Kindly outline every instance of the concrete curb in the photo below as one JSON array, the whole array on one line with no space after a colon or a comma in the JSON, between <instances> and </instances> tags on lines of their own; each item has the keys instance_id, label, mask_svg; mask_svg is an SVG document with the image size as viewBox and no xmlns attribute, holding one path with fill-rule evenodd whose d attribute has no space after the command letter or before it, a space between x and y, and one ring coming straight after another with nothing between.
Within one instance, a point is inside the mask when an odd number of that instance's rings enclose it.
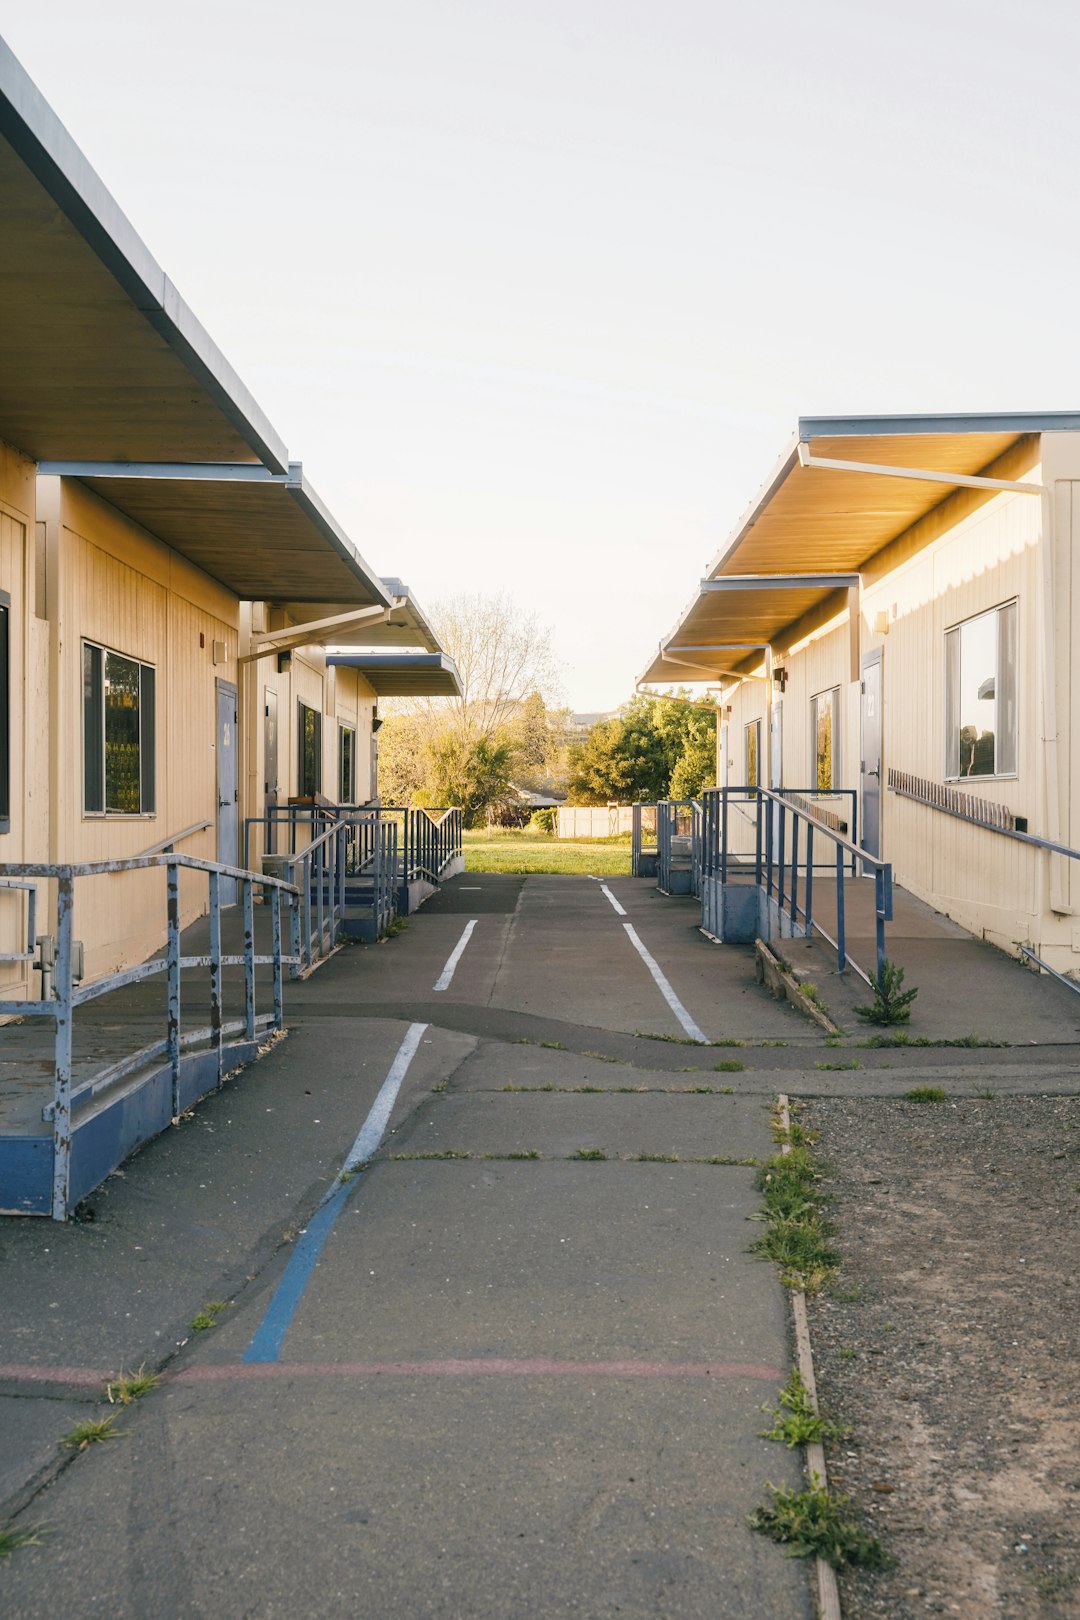
<instances>
[{"instance_id":1,"label":"concrete curb","mask_svg":"<svg viewBox=\"0 0 1080 1620\"><path fill-rule=\"evenodd\" d=\"M776 999L784 999L797 1010L803 1013L816 1023L830 1036L840 1036L842 1032L829 1016L822 1006L809 995L803 986L762 940L758 938L755 942L755 966L758 980L768 988Z\"/></svg>"},{"instance_id":2,"label":"concrete curb","mask_svg":"<svg viewBox=\"0 0 1080 1620\"><path fill-rule=\"evenodd\" d=\"M819 1408L807 1314L805 1292L800 1289L791 1292L798 1368L815 1412L819 1413ZM819 1555L815 1560L820 1620L842 1620L838 1585L835 1570ZM828 1488L825 1454L821 1441L811 1441L806 1446L806 1468L812 1484L816 1474L822 1490ZM784 1138L781 1148L783 1154L790 1153L790 1110L787 1094L779 1094L777 1104L784 1131Z\"/></svg>"}]
</instances>

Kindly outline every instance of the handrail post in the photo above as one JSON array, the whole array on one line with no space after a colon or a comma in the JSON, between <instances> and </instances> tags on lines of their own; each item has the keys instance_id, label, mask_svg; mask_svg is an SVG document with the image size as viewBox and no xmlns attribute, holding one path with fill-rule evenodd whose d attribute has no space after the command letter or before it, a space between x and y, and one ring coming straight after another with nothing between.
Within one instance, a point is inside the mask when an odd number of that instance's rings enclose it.
<instances>
[{"instance_id":1,"label":"handrail post","mask_svg":"<svg viewBox=\"0 0 1080 1620\"><path fill-rule=\"evenodd\" d=\"M303 881L302 897L304 910L303 916L304 966L311 967L311 858L309 853L305 852L300 859Z\"/></svg>"},{"instance_id":2,"label":"handrail post","mask_svg":"<svg viewBox=\"0 0 1080 1620\"><path fill-rule=\"evenodd\" d=\"M220 880L218 871L211 871L209 875L210 963L210 1035L211 1049L215 1055L217 1078L220 1083L223 1073L222 1032L222 987Z\"/></svg>"},{"instance_id":3,"label":"handrail post","mask_svg":"<svg viewBox=\"0 0 1080 1620\"><path fill-rule=\"evenodd\" d=\"M253 879L242 880L243 901L244 955L245 1011L245 1033L248 1041L254 1041L256 1030L255 975L254 899Z\"/></svg>"},{"instance_id":4,"label":"handrail post","mask_svg":"<svg viewBox=\"0 0 1080 1620\"><path fill-rule=\"evenodd\" d=\"M326 908L324 900L324 889L326 881L326 843L320 841L315 853L315 875L317 924L318 930L316 956L321 956L325 951L325 920Z\"/></svg>"},{"instance_id":5,"label":"handrail post","mask_svg":"<svg viewBox=\"0 0 1080 1620\"><path fill-rule=\"evenodd\" d=\"M180 1081L181 987L180 872L179 863L172 859L166 868L167 888L167 1046L171 1077L171 1117L175 1122L181 1115Z\"/></svg>"},{"instance_id":6,"label":"handrail post","mask_svg":"<svg viewBox=\"0 0 1080 1620\"><path fill-rule=\"evenodd\" d=\"M729 791L726 786L721 791L720 859L721 863L721 882L727 884L727 874L729 822L729 804L728 795Z\"/></svg>"},{"instance_id":7,"label":"handrail post","mask_svg":"<svg viewBox=\"0 0 1080 1620\"><path fill-rule=\"evenodd\" d=\"M271 891L271 922L273 990L273 1027L275 1032L281 1029L283 1021L282 946L281 911L281 889L275 885Z\"/></svg>"},{"instance_id":8,"label":"handrail post","mask_svg":"<svg viewBox=\"0 0 1080 1620\"><path fill-rule=\"evenodd\" d=\"M71 1142L71 1090L73 1034L73 967L72 958L74 879L70 875L58 878L57 895L57 944L53 995L56 1001L54 1048L55 1070L54 1082L52 1219L65 1221L68 1206Z\"/></svg>"},{"instance_id":9,"label":"handrail post","mask_svg":"<svg viewBox=\"0 0 1080 1620\"><path fill-rule=\"evenodd\" d=\"M293 959L290 965L290 978L295 980L301 977L303 961L301 917L301 894L297 888L296 875L296 862L291 860L287 865L288 880L295 892L290 892L288 898L291 942L290 953Z\"/></svg>"},{"instance_id":10,"label":"handrail post","mask_svg":"<svg viewBox=\"0 0 1080 1620\"><path fill-rule=\"evenodd\" d=\"M797 922L798 867L799 821L798 813L793 809L792 833L791 837L792 849L791 876L791 913L793 925Z\"/></svg>"},{"instance_id":11,"label":"handrail post","mask_svg":"<svg viewBox=\"0 0 1080 1620\"><path fill-rule=\"evenodd\" d=\"M858 813L857 794L856 790L851 790L852 809L851 820L851 841L853 845L858 845ZM853 852L851 858L851 869L853 877L857 875L857 855Z\"/></svg>"},{"instance_id":12,"label":"handrail post","mask_svg":"<svg viewBox=\"0 0 1080 1620\"><path fill-rule=\"evenodd\" d=\"M807 932L808 936L812 933L813 921L813 851L814 829L813 821L809 820L807 824L807 865L806 888L806 904L805 911Z\"/></svg>"},{"instance_id":13,"label":"handrail post","mask_svg":"<svg viewBox=\"0 0 1080 1620\"><path fill-rule=\"evenodd\" d=\"M845 936L845 894L844 890L845 864L843 847L837 843L836 850L837 916L837 938L838 972L844 972L847 964Z\"/></svg>"},{"instance_id":14,"label":"handrail post","mask_svg":"<svg viewBox=\"0 0 1080 1620\"><path fill-rule=\"evenodd\" d=\"M756 812L755 831L755 881L760 889L762 879L762 823L763 803L761 795L756 789L752 789L755 799Z\"/></svg>"},{"instance_id":15,"label":"handrail post","mask_svg":"<svg viewBox=\"0 0 1080 1620\"><path fill-rule=\"evenodd\" d=\"M774 800L774 818L778 811L779 827L777 871L778 901L778 908L782 913L784 902L785 876L785 846L786 824L786 807L782 801Z\"/></svg>"}]
</instances>

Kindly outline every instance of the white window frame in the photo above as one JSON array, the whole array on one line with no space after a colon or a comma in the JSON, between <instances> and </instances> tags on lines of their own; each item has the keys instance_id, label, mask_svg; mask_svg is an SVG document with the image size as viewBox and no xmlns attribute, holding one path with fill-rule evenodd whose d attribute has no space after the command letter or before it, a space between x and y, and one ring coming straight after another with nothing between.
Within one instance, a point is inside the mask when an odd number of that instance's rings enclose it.
<instances>
[{"instance_id":1,"label":"white window frame","mask_svg":"<svg viewBox=\"0 0 1080 1620\"><path fill-rule=\"evenodd\" d=\"M949 782L984 782L1016 780L1019 774L1019 720L1020 618L1018 597L1012 597L978 613L969 615L946 628L944 639L943 701L944 707L944 749L943 778ZM997 644L995 671L995 715L994 734L995 768L993 772L972 774L960 770L960 715L950 713L949 638L953 636L961 637L959 651L962 655L962 633L965 627L992 617L996 618ZM1011 695L1014 725L1011 741L1015 764L1011 770L998 769L1003 731L1001 722L1002 704L1001 614L1011 609L1015 614L1014 672L1016 677L1016 689ZM957 767L953 768L951 757L954 751L954 727ZM959 680L956 697L959 703Z\"/></svg>"},{"instance_id":2,"label":"white window frame","mask_svg":"<svg viewBox=\"0 0 1080 1620\"><path fill-rule=\"evenodd\" d=\"M82 809L83 819L154 820L157 815L157 669L155 665L85 636L80 645L80 681L82 677L88 648L101 656L100 738L100 780L99 787L102 809L92 809L87 806L87 789L90 764L86 749L86 696L84 688L81 705ZM137 811L110 808L106 801L107 784L105 688L108 658L120 659L138 668L140 681L139 704L139 765L140 807ZM145 683L147 674L150 678L150 702L146 702ZM146 752L150 755L149 773L143 768Z\"/></svg>"}]
</instances>

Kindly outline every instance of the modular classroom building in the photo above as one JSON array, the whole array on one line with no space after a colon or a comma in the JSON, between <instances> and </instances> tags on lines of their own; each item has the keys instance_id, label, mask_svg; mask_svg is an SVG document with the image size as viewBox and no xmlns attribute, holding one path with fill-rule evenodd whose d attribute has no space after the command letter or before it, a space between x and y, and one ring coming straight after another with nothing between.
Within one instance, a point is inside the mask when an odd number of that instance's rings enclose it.
<instances>
[{"instance_id":1,"label":"modular classroom building","mask_svg":"<svg viewBox=\"0 0 1080 1620\"><path fill-rule=\"evenodd\" d=\"M375 708L380 691L456 691L456 676L406 587L376 575L325 508L257 405L150 254L8 48L0 40L0 209L4 222L0 309L0 866L115 861L168 849L234 866L242 860L244 820L295 797L361 805L375 797ZM136 870L93 879L92 903L80 901L77 925L87 981L147 958L166 937L160 873ZM37 994L26 944L26 892L0 886L0 998L14 1002ZM183 874L181 922L206 909L206 884ZM325 649L337 645L367 649L334 664Z\"/></svg>"},{"instance_id":2,"label":"modular classroom building","mask_svg":"<svg viewBox=\"0 0 1080 1620\"><path fill-rule=\"evenodd\" d=\"M892 863L895 881L976 935L1070 977L1080 975L1080 864L1038 841L1080 851L1080 704L1074 664L1080 629L1080 413L800 420L797 437L707 572L674 630L660 643L642 681L709 684L718 708L718 785L761 785L804 797L821 815L848 817L847 800L828 799L837 790L855 791L854 825L861 848Z\"/></svg>"}]
</instances>

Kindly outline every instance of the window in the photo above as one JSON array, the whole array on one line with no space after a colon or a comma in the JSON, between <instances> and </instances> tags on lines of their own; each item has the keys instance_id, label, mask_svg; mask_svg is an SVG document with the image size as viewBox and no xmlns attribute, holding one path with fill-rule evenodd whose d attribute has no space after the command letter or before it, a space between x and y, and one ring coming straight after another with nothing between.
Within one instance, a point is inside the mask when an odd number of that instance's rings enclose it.
<instances>
[{"instance_id":1,"label":"window","mask_svg":"<svg viewBox=\"0 0 1080 1620\"><path fill-rule=\"evenodd\" d=\"M339 804L350 805L354 803L355 791L355 728L341 723L339 730Z\"/></svg>"},{"instance_id":2,"label":"window","mask_svg":"<svg viewBox=\"0 0 1080 1620\"><path fill-rule=\"evenodd\" d=\"M5 592L0 592L0 834L10 830L10 756L11 704L10 638L10 596Z\"/></svg>"},{"instance_id":3,"label":"window","mask_svg":"<svg viewBox=\"0 0 1080 1620\"><path fill-rule=\"evenodd\" d=\"M811 703L812 757L814 761L813 785L818 792L832 791L839 784L838 730L840 699L839 687L813 696Z\"/></svg>"},{"instance_id":4,"label":"window","mask_svg":"<svg viewBox=\"0 0 1080 1620\"><path fill-rule=\"evenodd\" d=\"M759 782L759 767L761 724L760 720L755 720L744 727L745 746L745 786L756 787Z\"/></svg>"},{"instance_id":5,"label":"window","mask_svg":"<svg viewBox=\"0 0 1080 1620\"><path fill-rule=\"evenodd\" d=\"M155 814L156 690L155 668L88 642L83 643L84 815L146 815Z\"/></svg>"},{"instance_id":6,"label":"window","mask_svg":"<svg viewBox=\"0 0 1080 1620\"><path fill-rule=\"evenodd\" d=\"M946 743L946 778L957 779L978 776L1011 776L1017 771L1017 652L1018 622L1017 603L1013 601L948 630L945 639Z\"/></svg>"},{"instance_id":7,"label":"window","mask_svg":"<svg viewBox=\"0 0 1080 1620\"><path fill-rule=\"evenodd\" d=\"M298 732L299 740L298 785L297 791L300 798L314 798L322 789L322 717L318 710L310 707L301 701L298 705Z\"/></svg>"}]
</instances>

